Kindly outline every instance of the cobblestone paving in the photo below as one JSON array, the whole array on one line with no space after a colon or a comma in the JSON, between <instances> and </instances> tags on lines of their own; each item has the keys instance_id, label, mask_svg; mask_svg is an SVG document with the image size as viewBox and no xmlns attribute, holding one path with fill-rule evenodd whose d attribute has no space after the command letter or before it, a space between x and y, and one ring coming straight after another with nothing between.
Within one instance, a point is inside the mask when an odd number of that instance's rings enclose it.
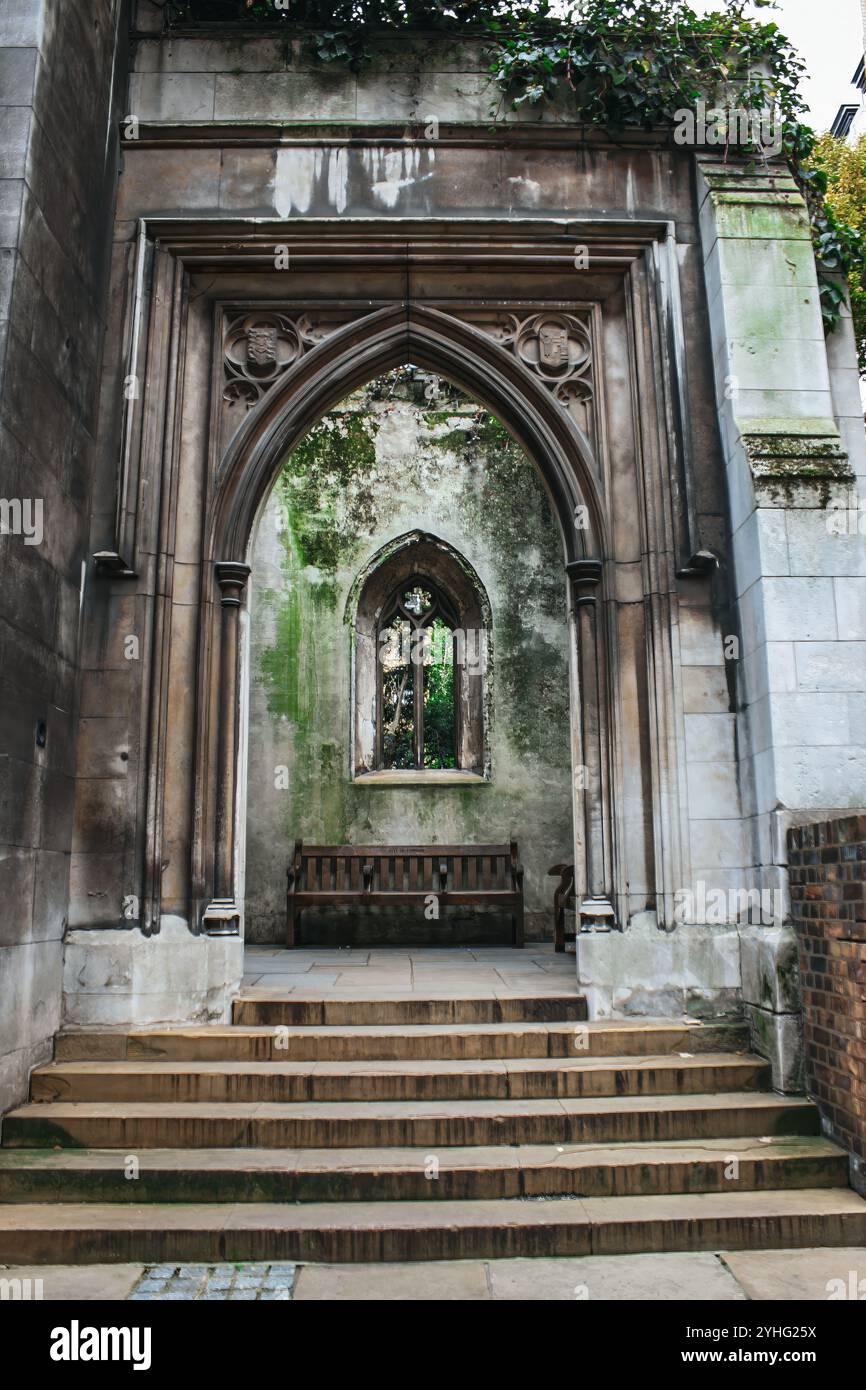
<instances>
[{"instance_id":1,"label":"cobblestone paving","mask_svg":"<svg viewBox=\"0 0 866 1390\"><path fill-rule=\"evenodd\" d=\"M291 1298L295 1280L295 1263L278 1263L156 1265L147 1267L142 1277L130 1295L130 1300L145 1301L287 1301Z\"/></svg>"}]
</instances>

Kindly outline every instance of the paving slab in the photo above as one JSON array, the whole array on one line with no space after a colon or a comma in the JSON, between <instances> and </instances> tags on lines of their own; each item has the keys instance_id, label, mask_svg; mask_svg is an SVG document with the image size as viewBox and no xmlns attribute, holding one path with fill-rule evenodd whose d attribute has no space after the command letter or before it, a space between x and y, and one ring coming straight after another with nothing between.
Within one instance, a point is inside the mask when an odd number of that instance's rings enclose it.
<instances>
[{"instance_id":1,"label":"paving slab","mask_svg":"<svg viewBox=\"0 0 866 1390\"><path fill-rule=\"evenodd\" d=\"M779 1250L724 1252L720 1258L751 1300L814 1301L866 1301L866 1247L840 1247L787 1251Z\"/></svg>"},{"instance_id":2,"label":"paving slab","mask_svg":"<svg viewBox=\"0 0 866 1390\"><path fill-rule=\"evenodd\" d=\"M23 1289L31 1288L31 1298L46 1301L123 1301L129 1297L145 1272L144 1264L93 1264L81 1265L0 1266L0 1286L7 1287L3 1281L21 1281Z\"/></svg>"},{"instance_id":3,"label":"paving slab","mask_svg":"<svg viewBox=\"0 0 866 1390\"><path fill-rule=\"evenodd\" d=\"M866 1301L866 1247L838 1247L739 1252L675 1253L572 1257L333 1264L256 1263L206 1265L37 1265L0 1267L0 1280L21 1281L23 1290L46 1301L186 1301L300 1300L309 1301L696 1301L721 1302L750 1300L819 1301L847 1298Z\"/></svg>"},{"instance_id":4,"label":"paving slab","mask_svg":"<svg viewBox=\"0 0 866 1390\"><path fill-rule=\"evenodd\" d=\"M341 1265L305 1265L299 1270L294 1295L294 1300L319 1301L487 1301L490 1296L484 1263L472 1261L445 1261L418 1265L403 1263Z\"/></svg>"},{"instance_id":5,"label":"paving slab","mask_svg":"<svg viewBox=\"0 0 866 1390\"><path fill-rule=\"evenodd\" d=\"M540 943L519 950L509 947L347 949L333 948L304 948L293 950L255 945L246 947L244 990L258 997L259 991L313 998L339 998L348 985L363 999L368 991L396 990L411 996L455 992L466 997L492 997L504 993L524 994L528 988L543 994L578 993L574 958L555 954L552 944Z\"/></svg>"},{"instance_id":6,"label":"paving slab","mask_svg":"<svg viewBox=\"0 0 866 1390\"><path fill-rule=\"evenodd\" d=\"M495 1300L540 1301L657 1301L680 1300L709 1301L744 1301L747 1297L732 1274L714 1253L672 1253L550 1259L508 1259L489 1262L487 1267L491 1296Z\"/></svg>"}]
</instances>

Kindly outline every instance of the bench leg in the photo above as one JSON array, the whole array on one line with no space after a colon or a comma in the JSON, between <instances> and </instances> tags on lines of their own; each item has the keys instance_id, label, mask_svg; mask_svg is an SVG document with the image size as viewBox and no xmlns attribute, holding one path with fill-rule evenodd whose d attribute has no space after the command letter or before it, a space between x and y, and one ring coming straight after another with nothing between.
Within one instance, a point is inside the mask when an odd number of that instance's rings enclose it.
<instances>
[{"instance_id":1,"label":"bench leg","mask_svg":"<svg viewBox=\"0 0 866 1390\"><path fill-rule=\"evenodd\" d=\"M291 949L295 947L295 939L297 920L300 914L296 910L293 898L290 894L287 904L287 948Z\"/></svg>"},{"instance_id":2,"label":"bench leg","mask_svg":"<svg viewBox=\"0 0 866 1390\"><path fill-rule=\"evenodd\" d=\"M560 891L558 889L554 897L554 931L555 953L564 953L565 949L564 932L564 905Z\"/></svg>"},{"instance_id":3,"label":"bench leg","mask_svg":"<svg viewBox=\"0 0 866 1390\"><path fill-rule=\"evenodd\" d=\"M513 936L513 944L515 948L524 948L524 913L522 902L516 912L512 914Z\"/></svg>"}]
</instances>

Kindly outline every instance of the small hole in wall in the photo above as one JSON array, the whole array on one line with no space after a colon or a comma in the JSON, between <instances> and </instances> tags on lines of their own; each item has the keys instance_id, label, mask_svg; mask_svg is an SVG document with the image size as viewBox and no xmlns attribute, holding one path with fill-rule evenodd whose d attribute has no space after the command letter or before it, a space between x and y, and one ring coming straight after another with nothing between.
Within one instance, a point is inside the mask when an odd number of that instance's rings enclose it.
<instances>
[{"instance_id":1,"label":"small hole in wall","mask_svg":"<svg viewBox=\"0 0 866 1390\"><path fill-rule=\"evenodd\" d=\"M36 727L36 746L40 748L45 748L47 741L47 723L43 720L38 720Z\"/></svg>"}]
</instances>

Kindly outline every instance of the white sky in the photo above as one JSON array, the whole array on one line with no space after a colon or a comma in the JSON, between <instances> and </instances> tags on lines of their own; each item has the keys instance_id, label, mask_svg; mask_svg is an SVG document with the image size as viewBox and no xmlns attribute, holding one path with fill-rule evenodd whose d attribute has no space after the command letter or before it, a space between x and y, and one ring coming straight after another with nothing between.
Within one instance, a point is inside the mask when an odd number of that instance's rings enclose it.
<instances>
[{"instance_id":1,"label":"white sky","mask_svg":"<svg viewBox=\"0 0 866 1390\"><path fill-rule=\"evenodd\" d=\"M777 0L777 9L751 10L756 17L775 22L794 44L806 64L810 77L804 82L802 91L809 108L806 119L818 132L828 129L840 105L846 102L858 103L859 93L851 84L851 78L863 52L863 40L860 0ZM715 0L692 0L693 8L700 12L722 8Z\"/></svg>"}]
</instances>

